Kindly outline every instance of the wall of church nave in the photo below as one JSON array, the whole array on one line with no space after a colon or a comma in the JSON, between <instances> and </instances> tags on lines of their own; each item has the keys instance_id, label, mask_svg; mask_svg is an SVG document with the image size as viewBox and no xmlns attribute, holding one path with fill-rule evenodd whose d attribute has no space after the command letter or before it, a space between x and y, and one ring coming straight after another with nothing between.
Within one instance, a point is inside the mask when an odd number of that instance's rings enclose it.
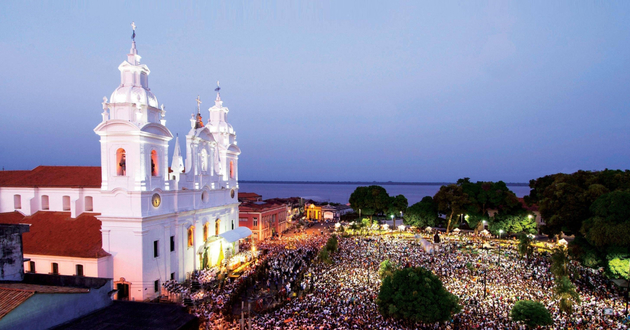
<instances>
[{"instance_id":1,"label":"wall of church nave","mask_svg":"<svg viewBox=\"0 0 630 330\"><path fill-rule=\"evenodd\" d=\"M218 261L220 248L224 250L224 257L228 254L228 248L234 253L232 244L225 242L222 238L218 240L216 236L217 222L218 224L219 234L232 230L232 225L234 225L234 229L238 227L238 205L234 204L230 206L222 208L215 208L199 210L192 214L180 217L178 221L182 225L179 227L178 237L181 237L183 252L178 254L182 260L180 266L182 274L178 274L180 279L184 279L193 271L202 267L204 246L207 241L217 241L211 244L210 248L209 263L214 265ZM189 231L193 235L189 236ZM204 226L206 231L204 234Z\"/></svg>"},{"instance_id":2,"label":"wall of church nave","mask_svg":"<svg viewBox=\"0 0 630 330\"><path fill-rule=\"evenodd\" d=\"M58 275L77 276L78 266L82 266L83 276L92 277L111 278L112 261L110 256L98 258L82 258L55 256L24 254L24 258L31 259L23 264L25 272L34 272L31 267L34 262L35 273L44 274L55 274L55 267ZM53 264L57 264L56 268Z\"/></svg>"},{"instance_id":3,"label":"wall of church nave","mask_svg":"<svg viewBox=\"0 0 630 330\"><path fill-rule=\"evenodd\" d=\"M100 199L100 190L96 188L30 188L2 187L0 190L0 213L18 211L28 216L40 211L70 212L73 218L84 212L98 212L101 206Z\"/></svg>"}]
</instances>

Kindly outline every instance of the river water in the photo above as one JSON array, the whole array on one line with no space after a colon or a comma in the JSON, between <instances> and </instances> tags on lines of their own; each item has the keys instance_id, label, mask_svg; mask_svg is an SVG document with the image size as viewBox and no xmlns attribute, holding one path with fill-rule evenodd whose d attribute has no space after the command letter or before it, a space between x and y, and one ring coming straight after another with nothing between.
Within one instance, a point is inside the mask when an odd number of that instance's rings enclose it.
<instances>
[{"instance_id":1,"label":"river water","mask_svg":"<svg viewBox=\"0 0 630 330\"><path fill-rule=\"evenodd\" d=\"M312 199L317 201L347 204L350 196L358 186L365 186L368 184L358 183L284 183L280 183L239 182L240 192L253 192L262 195L263 199L277 198L300 197L307 199ZM430 185L400 184L381 184L380 185L385 188L390 196L402 194L408 199L409 205L419 202L424 196L434 196L440 188L439 184ZM519 198L529 194L530 190L529 186L516 186L508 185L508 188L514 192Z\"/></svg>"}]
</instances>

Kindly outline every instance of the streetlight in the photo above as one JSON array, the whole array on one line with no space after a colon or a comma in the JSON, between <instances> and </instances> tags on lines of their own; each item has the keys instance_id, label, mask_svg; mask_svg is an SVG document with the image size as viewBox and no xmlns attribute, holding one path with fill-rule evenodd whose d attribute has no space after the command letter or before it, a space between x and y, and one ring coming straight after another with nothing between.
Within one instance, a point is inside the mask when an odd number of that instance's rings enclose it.
<instances>
[{"instance_id":1,"label":"streetlight","mask_svg":"<svg viewBox=\"0 0 630 330\"><path fill-rule=\"evenodd\" d=\"M396 227L393 213L391 216L391 218L393 222L393 227L395 228Z\"/></svg>"},{"instance_id":2,"label":"streetlight","mask_svg":"<svg viewBox=\"0 0 630 330\"><path fill-rule=\"evenodd\" d=\"M501 235L503 232L504 231L500 229L499 232L499 243L498 241L499 247L499 266L501 266L501 242L500 244Z\"/></svg>"}]
</instances>

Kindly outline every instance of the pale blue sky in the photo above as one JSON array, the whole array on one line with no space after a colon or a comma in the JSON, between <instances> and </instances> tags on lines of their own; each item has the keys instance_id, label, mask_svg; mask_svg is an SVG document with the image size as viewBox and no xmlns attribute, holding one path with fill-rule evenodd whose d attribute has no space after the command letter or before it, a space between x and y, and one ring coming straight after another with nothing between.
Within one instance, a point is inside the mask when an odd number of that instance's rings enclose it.
<instances>
[{"instance_id":1,"label":"pale blue sky","mask_svg":"<svg viewBox=\"0 0 630 330\"><path fill-rule=\"evenodd\" d=\"M175 134L186 135L197 95L201 95L204 110L211 106L217 79L221 81L223 103L231 109L228 118L236 130L240 148L240 178L244 180L454 181L461 177L519 182L562 171L628 168L630 161L630 19L630 2L572 1L501 2L461 1L446 2L282 1L139 2L115 1L92 3L2 1L0 7L0 165L8 169L29 169L39 165L100 165L100 147L93 129L100 121L102 96L109 96L119 83L118 67L130 49L131 21L137 23L137 49L151 70L150 87L167 111L167 127Z\"/></svg>"}]
</instances>

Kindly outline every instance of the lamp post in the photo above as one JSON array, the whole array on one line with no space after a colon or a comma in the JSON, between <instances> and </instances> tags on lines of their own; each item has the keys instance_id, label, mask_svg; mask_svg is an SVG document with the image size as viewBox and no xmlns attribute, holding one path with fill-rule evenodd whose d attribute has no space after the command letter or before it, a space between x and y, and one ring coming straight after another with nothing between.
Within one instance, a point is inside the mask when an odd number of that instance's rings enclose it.
<instances>
[{"instance_id":1,"label":"lamp post","mask_svg":"<svg viewBox=\"0 0 630 330\"><path fill-rule=\"evenodd\" d=\"M501 244L500 239L501 241L501 235L503 231L504 230L499 230L499 243L498 241L499 247L499 266L501 266Z\"/></svg>"},{"instance_id":2,"label":"lamp post","mask_svg":"<svg viewBox=\"0 0 630 330\"><path fill-rule=\"evenodd\" d=\"M393 226L395 231L396 227L393 213L391 216L392 222L393 220Z\"/></svg>"}]
</instances>

